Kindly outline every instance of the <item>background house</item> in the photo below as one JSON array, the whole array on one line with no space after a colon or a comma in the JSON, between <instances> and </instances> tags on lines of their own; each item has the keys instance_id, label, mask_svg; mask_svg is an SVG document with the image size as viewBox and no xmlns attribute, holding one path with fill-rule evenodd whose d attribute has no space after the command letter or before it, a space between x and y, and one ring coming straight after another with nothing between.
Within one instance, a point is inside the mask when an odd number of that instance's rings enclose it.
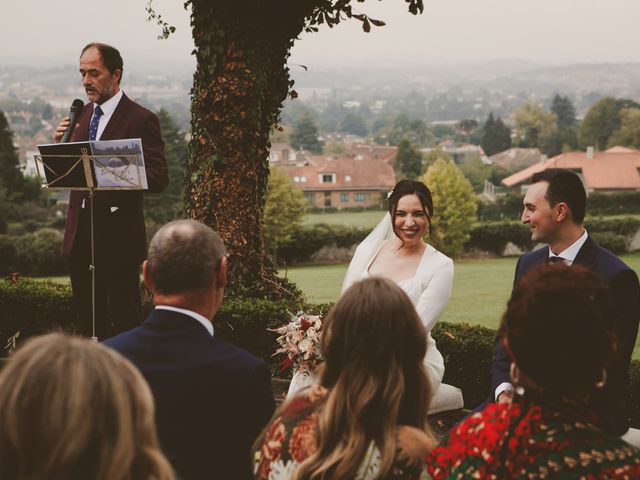
<instances>
[{"instance_id":1,"label":"background house","mask_svg":"<svg viewBox=\"0 0 640 480\"><path fill-rule=\"evenodd\" d=\"M392 162L395 158L396 147L359 145L347 154L339 155L312 155L303 151L288 150L287 161L282 161L283 154L270 154L270 158L278 157L278 162L272 162L272 167L282 169L291 179L296 187L302 189L309 206L316 208L363 208L382 207L387 194L396 183ZM278 152L287 151L287 149L279 145Z\"/></svg>"},{"instance_id":2,"label":"background house","mask_svg":"<svg viewBox=\"0 0 640 480\"><path fill-rule=\"evenodd\" d=\"M541 154L540 150L537 148L511 148L488 157L489 163L499 165L511 172L517 171L538 163L547 159L547 157Z\"/></svg>"},{"instance_id":3,"label":"background house","mask_svg":"<svg viewBox=\"0 0 640 480\"><path fill-rule=\"evenodd\" d=\"M517 192L521 191L521 187L527 185L534 174L549 168L563 168L572 170L579 174L588 192L596 191L603 192L615 192L625 190L640 190L640 151L632 149L616 146L602 152L595 152L593 147L588 147L587 152L568 152L532 165L502 180L503 184Z\"/></svg>"}]
</instances>

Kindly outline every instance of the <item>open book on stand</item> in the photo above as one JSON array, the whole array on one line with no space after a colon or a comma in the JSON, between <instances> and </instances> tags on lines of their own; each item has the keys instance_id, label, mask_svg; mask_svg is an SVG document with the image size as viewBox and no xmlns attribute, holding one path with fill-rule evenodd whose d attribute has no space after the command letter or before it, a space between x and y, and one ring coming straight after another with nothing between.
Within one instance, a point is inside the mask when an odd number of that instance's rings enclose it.
<instances>
[{"instance_id":1,"label":"open book on stand","mask_svg":"<svg viewBox=\"0 0 640 480\"><path fill-rule=\"evenodd\" d=\"M144 190L148 188L142 148L142 142L140 138L134 139L111 140L105 141L89 141L38 145L40 155L35 155L37 168L45 187L51 190L67 190L71 189L88 190L114 189L121 190L125 189Z\"/></svg>"}]
</instances>

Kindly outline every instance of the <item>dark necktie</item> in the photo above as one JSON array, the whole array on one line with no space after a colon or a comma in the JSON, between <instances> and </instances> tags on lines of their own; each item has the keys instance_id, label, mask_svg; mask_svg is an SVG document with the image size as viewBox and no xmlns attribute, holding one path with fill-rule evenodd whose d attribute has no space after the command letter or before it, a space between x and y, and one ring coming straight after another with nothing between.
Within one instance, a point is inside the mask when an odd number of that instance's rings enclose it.
<instances>
[{"instance_id":1,"label":"dark necktie","mask_svg":"<svg viewBox=\"0 0 640 480\"><path fill-rule=\"evenodd\" d=\"M550 256L548 262L551 264L560 263L564 263L565 259L561 257L557 256Z\"/></svg>"},{"instance_id":2,"label":"dark necktie","mask_svg":"<svg viewBox=\"0 0 640 480\"><path fill-rule=\"evenodd\" d=\"M98 126L100 119L103 114L103 112L100 106L96 105L93 116L90 123L89 130L89 140L91 141L96 140L97 134Z\"/></svg>"}]
</instances>

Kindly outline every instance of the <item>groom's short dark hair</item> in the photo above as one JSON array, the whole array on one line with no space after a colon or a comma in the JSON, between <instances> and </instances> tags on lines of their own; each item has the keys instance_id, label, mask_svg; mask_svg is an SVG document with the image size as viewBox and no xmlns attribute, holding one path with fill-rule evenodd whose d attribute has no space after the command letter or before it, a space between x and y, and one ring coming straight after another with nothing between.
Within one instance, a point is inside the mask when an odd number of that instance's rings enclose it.
<instances>
[{"instance_id":1,"label":"groom's short dark hair","mask_svg":"<svg viewBox=\"0 0 640 480\"><path fill-rule=\"evenodd\" d=\"M582 224L584 220L586 208L586 193L583 182L577 174L570 170L557 168L552 168L535 173L532 178L531 184L547 181L549 186L546 194L546 198L551 208L560 202L566 203L571 211L573 221L577 224Z\"/></svg>"}]
</instances>

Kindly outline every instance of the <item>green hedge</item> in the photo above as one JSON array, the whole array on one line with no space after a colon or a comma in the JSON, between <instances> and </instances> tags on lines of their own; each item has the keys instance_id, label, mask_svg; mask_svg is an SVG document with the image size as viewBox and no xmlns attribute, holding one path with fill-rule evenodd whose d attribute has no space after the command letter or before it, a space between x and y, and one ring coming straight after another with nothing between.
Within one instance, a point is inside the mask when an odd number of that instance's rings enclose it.
<instances>
[{"instance_id":1,"label":"green hedge","mask_svg":"<svg viewBox=\"0 0 640 480\"><path fill-rule=\"evenodd\" d=\"M294 232L290 240L281 244L278 250L277 259L280 264L289 264L300 263L309 261L311 255L319 250L324 246L333 245L340 247L348 248L360 242L369 234L370 230L361 228L340 226L334 226L323 224L318 224L311 226L301 227Z\"/></svg>"},{"instance_id":2,"label":"green hedge","mask_svg":"<svg viewBox=\"0 0 640 480\"><path fill-rule=\"evenodd\" d=\"M640 191L632 191L630 192L608 193L592 193L588 196L587 203L587 211L592 215L608 215L631 214L640 214Z\"/></svg>"},{"instance_id":3,"label":"green hedge","mask_svg":"<svg viewBox=\"0 0 640 480\"><path fill-rule=\"evenodd\" d=\"M589 215L596 216L603 215L640 214L640 191L634 191L632 192L604 193L590 193L587 199L587 211ZM496 199L495 203L491 203L482 201L478 201L477 217L479 221L516 220L521 216L523 208L523 195L509 193Z\"/></svg>"},{"instance_id":4,"label":"green hedge","mask_svg":"<svg viewBox=\"0 0 640 480\"><path fill-rule=\"evenodd\" d=\"M0 235L0 275L7 275L14 272L19 272L24 275L36 275L41 276L62 275L67 272L66 262L61 256L63 237L62 233L54 229L45 228L32 233L16 236Z\"/></svg>"},{"instance_id":5,"label":"green hedge","mask_svg":"<svg viewBox=\"0 0 640 480\"><path fill-rule=\"evenodd\" d=\"M340 247L348 248L361 242L369 233L369 229L321 224L300 227L293 234L290 240L282 244L278 250L277 257L278 264L285 265L309 262L313 254L323 247L333 245ZM501 255L508 242L511 242L526 252L533 248L533 243L530 238L530 228L518 221L503 220L479 223L472 228L469 241L465 245L465 250L479 250ZM632 217L609 219L595 218L591 217L586 221L585 226L595 240L604 247L617 254L626 251L630 239L640 228L640 220Z\"/></svg>"},{"instance_id":6,"label":"green hedge","mask_svg":"<svg viewBox=\"0 0 640 480\"><path fill-rule=\"evenodd\" d=\"M521 249L525 251L531 250L533 243L530 238L530 230L528 226L519 222L502 221L500 222L486 222L475 225L471 231L469 240L465 245L466 250L476 249L500 255L508 242L512 242ZM632 217L610 219L590 218L585 221L585 228L599 244L616 254L622 253L626 251L630 239L640 228L640 220Z\"/></svg>"},{"instance_id":7,"label":"green hedge","mask_svg":"<svg viewBox=\"0 0 640 480\"><path fill-rule=\"evenodd\" d=\"M593 217L585 219L585 227L590 233L601 232L611 232L615 234L625 236L625 237L634 235L640 227L640 220L634 217L612 218L604 218Z\"/></svg>"},{"instance_id":8,"label":"green hedge","mask_svg":"<svg viewBox=\"0 0 640 480\"><path fill-rule=\"evenodd\" d=\"M5 347L9 338L20 332L18 343L31 336L37 335L54 330L60 330L71 333L79 331L72 310L71 290L69 286L46 281L37 281L22 278L17 281L0 280L0 347ZM1 355L6 355L6 351L2 350Z\"/></svg>"},{"instance_id":9,"label":"green hedge","mask_svg":"<svg viewBox=\"0 0 640 480\"><path fill-rule=\"evenodd\" d=\"M501 221L503 222L490 222L479 224L473 227L470 233L470 239L465 245L465 250L471 250L473 249L490 252L500 256L508 242L512 242L524 251L530 250L533 246L531 239L530 229L525 225L519 222Z\"/></svg>"},{"instance_id":10,"label":"green hedge","mask_svg":"<svg viewBox=\"0 0 640 480\"><path fill-rule=\"evenodd\" d=\"M472 409L481 404L488 397L490 388L490 370L494 354L496 331L479 325L474 326L464 323L459 323L438 322L432 333L439 350L443 356L446 368L443 382L462 388L465 404L465 408Z\"/></svg>"},{"instance_id":11,"label":"green hedge","mask_svg":"<svg viewBox=\"0 0 640 480\"><path fill-rule=\"evenodd\" d=\"M18 281L0 280L0 347L4 347L9 339L19 331L18 343L31 336L42 334L54 330L59 330L70 333L80 332L80 328L76 321L72 308L71 286L47 281L38 281L22 277ZM218 336L268 360L275 349L275 334L265 330L288 322L290 313L297 308L291 302L254 299L226 298L214 321L215 328ZM143 310L146 315L153 307L149 295L141 285L143 296ZM6 351L2 350L0 356L6 355Z\"/></svg>"},{"instance_id":12,"label":"green hedge","mask_svg":"<svg viewBox=\"0 0 640 480\"><path fill-rule=\"evenodd\" d=\"M54 330L74 332L79 330L72 312L70 286L48 282L42 282L29 279L21 279L15 282L0 279L0 341L4 347L8 339L19 331L18 345L28 337ZM433 336L444 359L446 367L444 382L462 388L466 408L474 408L485 400L489 393L490 371L495 343L495 331L484 327L453 323L439 322L433 330ZM274 367L278 360L271 356L276 348L276 334L266 329L286 324L292 309L290 302L253 299L226 298L214 321L217 335L249 351L271 363ZM632 413L632 425L640 428L640 361L634 360L631 367ZM309 306L309 313L324 314L330 309L331 304ZM145 307L148 311L151 307L147 296Z\"/></svg>"},{"instance_id":13,"label":"green hedge","mask_svg":"<svg viewBox=\"0 0 640 480\"><path fill-rule=\"evenodd\" d=\"M495 202L481 201L477 201L478 207L476 213L477 219L482 222L485 221L515 221L519 219L522 213L523 207L523 196L510 193L504 196L497 197Z\"/></svg>"}]
</instances>

